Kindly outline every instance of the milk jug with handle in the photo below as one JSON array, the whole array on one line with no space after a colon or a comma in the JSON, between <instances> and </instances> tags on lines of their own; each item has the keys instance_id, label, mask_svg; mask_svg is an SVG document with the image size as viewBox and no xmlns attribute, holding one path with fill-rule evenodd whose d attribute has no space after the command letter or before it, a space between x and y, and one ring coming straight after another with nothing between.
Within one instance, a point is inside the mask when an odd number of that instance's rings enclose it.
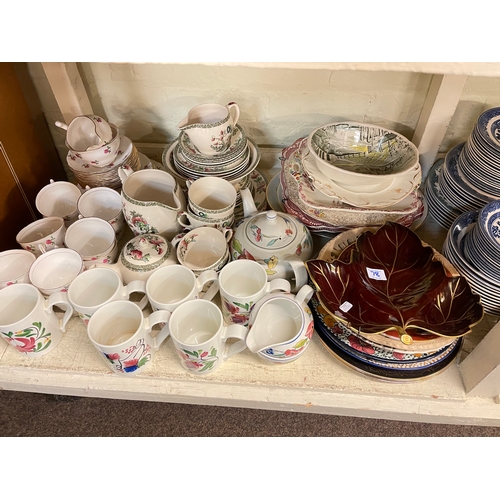
<instances>
[{"instance_id":1,"label":"milk jug with handle","mask_svg":"<svg viewBox=\"0 0 500 500\"><path fill-rule=\"evenodd\" d=\"M186 134L195 148L203 155L211 156L224 153L231 146L231 139L235 127L240 115L240 110L238 104L231 102L226 106L214 103L201 104L192 108L188 113L187 117L178 124L178 128Z\"/></svg>"}]
</instances>

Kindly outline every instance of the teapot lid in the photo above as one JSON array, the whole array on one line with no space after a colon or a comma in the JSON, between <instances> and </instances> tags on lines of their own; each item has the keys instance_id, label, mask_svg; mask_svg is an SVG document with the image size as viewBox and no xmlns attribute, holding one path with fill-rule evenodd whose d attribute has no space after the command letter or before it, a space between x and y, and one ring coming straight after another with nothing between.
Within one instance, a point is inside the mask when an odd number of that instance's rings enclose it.
<instances>
[{"instance_id":1,"label":"teapot lid","mask_svg":"<svg viewBox=\"0 0 500 500\"><path fill-rule=\"evenodd\" d=\"M283 214L277 212L273 210L265 212L259 213L250 219L246 225L246 236L248 240L258 247L263 248L276 250L285 248L291 244L297 236L298 230L296 223L293 219Z\"/></svg>"},{"instance_id":2,"label":"teapot lid","mask_svg":"<svg viewBox=\"0 0 500 500\"><path fill-rule=\"evenodd\" d=\"M161 266L168 258L171 252L172 247L169 241L158 234L141 234L129 241L124 247L121 254L121 263L128 269L135 271L148 271Z\"/></svg>"}]
</instances>

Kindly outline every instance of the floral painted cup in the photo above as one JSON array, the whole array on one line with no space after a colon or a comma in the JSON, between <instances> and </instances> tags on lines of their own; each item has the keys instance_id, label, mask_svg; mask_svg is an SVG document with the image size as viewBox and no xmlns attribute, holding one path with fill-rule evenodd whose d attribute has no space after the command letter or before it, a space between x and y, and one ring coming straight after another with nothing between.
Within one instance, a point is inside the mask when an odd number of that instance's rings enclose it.
<instances>
[{"instance_id":1,"label":"floral painted cup","mask_svg":"<svg viewBox=\"0 0 500 500\"><path fill-rule=\"evenodd\" d=\"M0 252L0 289L18 283L30 283L29 275L29 271L36 258L34 254L26 250L20 249L13 249Z\"/></svg>"},{"instance_id":2,"label":"floral painted cup","mask_svg":"<svg viewBox=\"0 0 500 500\"><path fill-rule=\"evenodd\" d=\"M220 272L218 276L218 281L221 299L222 311L226 323L235 324L248 325L250 313L255 303L263 297L273 291L278 290L285 292L290 292L291 288L290 282L284 279L279 278L269 282L267 280L267 275L263 267L257 262L250 260L243 259L228 263Z\"/></svg>"},{"instance_id":3,"label":"floral painted cup","mask_svg":"<svg viewBox=\"0 0 500 500\"><path fill-rule=\"evenodd\" d=\"M17 234L16 239L17 243L24 249L31 252L37 257L46 251L64 246L64 238L66 231L66 226L62 217L45 217L31 223L25 227Z\"/></svg>"},{"instance_id":4,"label":"floral painted cup","mask_svg":"<svg viewBox=\"0 0 500 500\"><path fill-rule=\"evenodd\" d=\"M245 342L248 328L240 325L225 326L220 309L212 302L202 299L197 299L182 304L174 310L167 325L182 366L189 372L196 375L202 375L212 372L230 357L242 351L247 347ZM227 339L237 339L228 346L225 346Z\"/></svg>"},{"instance_id":5,"label":"floral painted cup","mask_svg":"<svg viewBox=\"0 0 500 500\"><path fill-rule=\"evenodd\" d=\"M20 353L29 357L38 357L46 354L56 347L62 339L62 334L65 330L66 325L73 313L73 308L64 301L65 294L61 292L53 294L46 300L36 287L28 283L18 283L0 290L0 334L8 343ZM52 308L57 305L65 310L63 318L59 319Z\"/></svg>"},{"instance_id":6,"label":"floral painted cup","mask_svg":"<svg viewBox=\"0 0 500 500\"><path fill-rule=\"evenodd\" d=\"M164 327L153 337L151 333L154 326L160 323L166 323L170 317L170 312L162 310L153 312L149 317L145 318L139 306L133 302L126 300L118 300L104 305L93 314L87 326L88 337L111 371L117 374L127 375L139 373L152 364L155 353L169 334L168 327Z\"/></svg>"}]
</instances>

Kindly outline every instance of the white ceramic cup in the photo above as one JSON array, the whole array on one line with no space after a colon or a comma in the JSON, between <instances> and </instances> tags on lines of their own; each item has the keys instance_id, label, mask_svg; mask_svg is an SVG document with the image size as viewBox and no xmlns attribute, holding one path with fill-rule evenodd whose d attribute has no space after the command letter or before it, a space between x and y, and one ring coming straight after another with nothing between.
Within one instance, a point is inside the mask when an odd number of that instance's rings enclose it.
<instances>
[{"instance_id":1,"label":"white ceramic cup","mask_svg":"<svg viewBox=\"0 0 500 500\"><path fill-rule=\"evenodd\" d=\"M147 305L148 301L146 294L146 289L144 280L135 280L126 285L123 284L119 275L114 270L106 268L94 268L86 271L75 278L68 287L67 298L74 310L86 325L95 312L107 303L119 300L128 300L133 292L143 293L144 295L138 305L142 310Z\"/></svg>"},{"instance_id":2,"label":"white ceramic cup","mask_svg":"<svg viewBox=\"0 0 500 500\"><path fill-rule=\"evenodd\" d=\"M201 217L195 214L188 208L178 214L177 220L180 225L186 229L195 229L201 227L214 227L220 230L227 228L231 228L234 223L234 214L232 214L226 218L216 219L212 219Z\"/></svg>"},{"instance_id":3,"label":"white ceramic cup","mask_svg":"<svg viewBox=\"0 0 500 500\"><path fill-rule=\"evenodd\" d=\"M46 300L36 287L28 283L18 283L0 290L0 334L10 345L23 355L30 357L38 357L48 353L58 345L62 338L62 334L65 330L66 325L73 313L72 307L63 301L65 294L61 293L53 294ZM66 309L62 319L57 317L52 308L56 305Z\"/></svg>"},{"instance_id":4,"label":"white ceramic cup","mask_svg":"<svg viewBox=\"0 0 500 500\"><path fill-rule=\"evenodd\" d=\"M96 217L105 220L112 226L115 232L117 240L120 240L123 235L126 226L122 209L121 194L115 190L108 187L92 187L86 186L85 190L82 194L77 203L78 211L83 218Z\"/></svg>"},{"instance_id":5,"label":"white ceramic cup","mask_svg":"<svg viewBox=\"0 0 500 500\"><path fill-rule=\"evenodd\" d=\"M200 298L204 287L210 282L214 282L217 278L217 273L212 270L206 271L202 273L197 277L191 270L184 266L178 264L159 268L149 277L146 283L146 293L150 303L154 310L167 310L172 312L178 307L185 302ZM215 296L218 290L218 286L215 282L202 297L209 300Z\"/></svg>"},{"instance_id":6,"label":"white ceramic cup","mask_svg":"<svg viewBox=\"0 0 500 500\"><path fill-rule=\"evenodd\" d=\"M210 373L230 357L246 349L246 338L249 328L239 325L225 326L220 309L212 302L203 299L199 299L182 304L174 310L166 327L169 331L182 365L188 372L198 375ZM227 339L238 339L229 346L225 346Z\"/></svg>"},{"instance_id":7,"label":"white ceramic cup","mask_svg":"<svg viewBox=\"0 0 500 500\"><path fill-rule=\"evenodd\" d=\"M267 275L263 267L255 261L243 259L230 262L221 270L218 276L219 289L221 298L221 307L224 318L227 323L248 325L250 313L255 303L263 297L273 291L278 290L284 292L291 292L291 287L290 282L284 279L279 278L269 282L267 280Z\"/></svg>"},{"instance_id":8,"label":"white ceramic cup","mask_svg":"<svg viewBox=\"0 0 500 500\"><path fill-rule=\"evenodd\" d=\"M34 285L45 295L50 295L57 292L66 292L71 282L85 269L82 258L79 253L74 250L67 248L54 249L41 255L34 261L29 270L29 280Z\"/></svg>"},{"instance_id":9,"label":"white ceramic cup","mask_svg":"<svg viewBox=\"0 0 500 500\"><path fill-rule=\"evenodd\" d=\"M17 234L16 239L17 243L24 249L31 252L37 257L46 251L64 246L64 239L66 228L64 221L61 217L47 217L35 221L26 226Z\"/></svg>"},{"instance_id":10,"label":"white ceramic cup","mask_svg":"<svg viewBox=\"0 0 500 500\"><path fill-rule=\"evenodd\" d=\"M55 181L51 179L49 184L43 187L38 193L35 200L35 204L38 211L45 217L60 217L64 219L66 227L72 224L78 217L77 203L81 193L80 189L73 183L66 181Z\"/></svg>"},{"instance_id":11,"label":"white ceramic cup","mask_svg":"<svg viewBox=\"0 0 500 500\"><path fill-rule=\"evenodd\" d=\"M231 137L235 126L239 119L240 113L240 109L236 103L232 102L226 106L214 103L201 104L192 108L188 113L187 117L178 124L179 128L188 135L193 145L198 149L201 154L209 156L224 153L229 147L231 143Z\"/></svg>"},{"instance_id":12,"label":"white ceramic cup","mask_svg":"<svg viewBox=\"0 0 500 500\"><path fill-rule=\"evenodd\" d=\"M94 346L101 355L109 369L118 374L136 374L150 366L155 354L164 340L168 337L169 333L167 326L163 328L154 338L151 334L154 325L168 322L171 312L163 310L155 311L149 317L145 318L139 306L131 301L118 300L105 304L94 313L90 319L87 328L88 337Z\"/></svg>"},{"instance_id":13,"label":"white ceramic cup","mask_svg":"<svg viewBox=\"0 0 500 500\"><path fill-rule=\"evenodd\" d=\"M234 214L235 205L237 197L237 192L234 186L228 181L220 177L209 176L201 177L194 181L189 180L185 183L188 187L188 203L191 210L194 214L201 218L212 219L226 219Z\"/></svg>"},{"instance_id":14,"label":"white ceramic cup","mask_svg":"<svg viewBox=\"0 0 500 500\"><path fill-rule=\"evenodd\" d=\"M110 223L97 217L90 217L80 219L75 222L67 229L64 240L66 247L76 251L81 255L87 270L91 266L98 263L115 263L118 256L119 251L114 230Z\"/></svg>"},{"instance_id":15,"label":"white ceramic cup","mask_svg":"<svg viewBox=\"0 0 500 500\"><path fill-rule=\"evenodd\" d=\"M31 265L35 262L36 258L34 254L24 249L13 249L0 252L0 289L18 283L30 283L29 272Z\"/></svg>"},{"instance_id":16,"label":"white ceramic cup","mask_svg":"<svg viewBox=\"0 0 500 500\"><path fill-rule=\"evenodd\" d=\"M177 257L180 264L190 269L196 274L209 270L219 271L225 264L228 261L229 255L228 243L233 234L233 230L229 228L222 230L210 227L201 227L186 233L182 233L176 236L172 241L172 246L176 247Z\"/></svg>"}]
</instances>

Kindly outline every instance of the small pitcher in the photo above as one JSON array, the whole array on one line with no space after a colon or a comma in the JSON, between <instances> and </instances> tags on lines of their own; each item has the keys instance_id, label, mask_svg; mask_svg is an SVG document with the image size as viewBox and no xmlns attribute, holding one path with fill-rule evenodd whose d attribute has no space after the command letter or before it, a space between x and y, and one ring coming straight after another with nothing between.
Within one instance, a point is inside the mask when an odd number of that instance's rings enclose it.
<instances>
[{"instance_id":1,"label":"small pitcher","mask_svg":"<svg viewBox=\"0 0 500 500\"><path fill-rule=\"evenodd\" d=\"M250 315L249 326L249 332L246 339L246 343L249 350L254 353L258 353L264 359L274 362L286 362L296 360L308 346L314 330L314 324L311 312L307 304L315 291L308 285L304 285L295 296L283 293L274 293L266 296L256 303Z\"/></svg>"},{"instance_id":2,"label":"small pitcher","mask_svg":"<svg viewBox=\"0 0 500 500\"><path fill-rule=\"evenodd\" d=\"M199 152L204 155L211 156L223 153L230 147L234 128L239 119L240 113L239 107L236 103L232 102L226 106L213 103L203 104L193 107L188 113L187 117L178 124L178 128L186 133L192 143Z\"/></svg>"}]
</instances>

